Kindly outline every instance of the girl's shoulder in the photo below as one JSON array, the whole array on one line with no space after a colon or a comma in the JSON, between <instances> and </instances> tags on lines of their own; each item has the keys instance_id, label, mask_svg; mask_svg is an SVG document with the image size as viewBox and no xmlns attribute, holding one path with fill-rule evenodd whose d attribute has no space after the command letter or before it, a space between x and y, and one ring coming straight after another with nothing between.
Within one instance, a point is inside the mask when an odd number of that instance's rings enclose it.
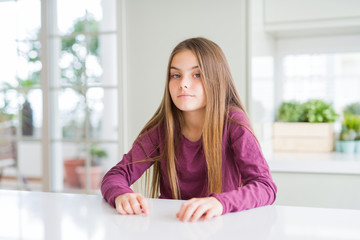
<instances>
[{"instance_id":1,"label":"girl's shoulder","mask_svg":"<svg viewBox=\"0 0 360 240\"><path fill-rule=\"evenodd\" d=\"M237 123L249 125L249 120L247 115L243 110L238 107L232 106L231 105L228 109L226 118L228 122L237 122Z\"/></svg>"},{"instance_id":2,"label":"girl's shoulder","mask_svg":"<svg viewBox=\"0 0 360 240\"><path fill-rule=\"evenodd\" d=\"M226 119L227 125L227 132L228 130L231 136L231 133L235 133L238 134L239 132L243 133L244 131L253 134L253 132L251 124L249 119L246 113L241 109L240 108L232 106L228 108Z\"/></svg>"},{"instance_id":3,"label":"girl's shoulder","mask_svg":"<svg viewBox=\"0 0 360 240\"><path fill-rule=\"evenodd\" d=\"M142 130L137 139L137 141L144 142L150 141L152 144L157 145L164 139L165 132L164 129L164 124L160 123L159 124L152 126Z\"/></svg>"}]
</instances>

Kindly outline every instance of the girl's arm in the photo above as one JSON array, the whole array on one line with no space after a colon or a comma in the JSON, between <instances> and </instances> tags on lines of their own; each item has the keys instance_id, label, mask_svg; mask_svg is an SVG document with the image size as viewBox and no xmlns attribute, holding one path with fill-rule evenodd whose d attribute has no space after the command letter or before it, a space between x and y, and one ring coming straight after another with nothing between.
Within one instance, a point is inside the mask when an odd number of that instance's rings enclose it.
<instances>
[{"instance_id":1,"label":"girl's arm","mask_svg":"<svg viewBox=\"0 0 360 240\"><path fill-rule=\"evenodd\" d=\"M257 140L250 130L243 126L233 123L232 123L228 132L230 139L230 146L232 150L234 162L238 170L241 177L241 186L234 190L217 194L210 194L219 200L223 206L223 214L229 212L234 212L272 204L276 198L277 189L275 184L272 179L269 167L261 151L261 149Z\"/></svg>"},{"instance_id":2,"label":"girl's arm","mask_svg":"<svg viewBox=\"0 0 360 240\"><path fill-rule=\"evenodd\" d=\"M134 143L131 150L126 154L124 154L123 159L116 165L109 170L105 175L102 181L101 186L101 191L104 198L109 204L115 207L115 198L123 194L128 193L133 193L133 191L130 187L136 180L140 178L143 173L155 162L151 161L146 161L147 159L152 158L159 155L158 145L157 140L154 142L154 136L149 136L153 133L149 133L144 135L143 137L137 139Z\"/></svg>"}]
</instances>

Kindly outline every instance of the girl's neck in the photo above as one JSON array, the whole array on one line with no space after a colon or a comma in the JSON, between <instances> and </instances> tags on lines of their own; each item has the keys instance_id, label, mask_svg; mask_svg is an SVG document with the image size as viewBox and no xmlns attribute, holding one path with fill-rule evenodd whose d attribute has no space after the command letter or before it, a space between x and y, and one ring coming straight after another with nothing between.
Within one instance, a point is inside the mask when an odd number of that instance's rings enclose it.
<instances>
[{"instance_id":1,"label":"girl's neck","mask_svg":"<svg viewBox=\"0 0 360 240\"><path fill-rule=\"evenodd\" d=\"M188 112L183 112L184 122L183 126L182 127L182 134L188 139L195 142L201 138L202 132L203 127L205 119L205 109L201 110Z\"/></svg>"}]
</instances>

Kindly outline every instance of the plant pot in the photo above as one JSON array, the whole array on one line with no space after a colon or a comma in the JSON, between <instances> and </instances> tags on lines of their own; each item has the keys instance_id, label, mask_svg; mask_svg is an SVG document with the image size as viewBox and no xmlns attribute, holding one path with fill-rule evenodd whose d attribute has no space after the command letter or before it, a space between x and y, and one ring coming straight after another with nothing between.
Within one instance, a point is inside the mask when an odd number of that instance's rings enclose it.
<instances>
[{"instance_id":1,"label":"plant pot","mask_svg":"<svg viewBox=\"0 0 360 240\"><path fill-rule=\"evenodd\" d=\"M74 158L76 159L68 159L64 161L65 179L65 183L70 187L80 188L80 184L76 170L79 166L84 166L85 164L85 159L81 159Z\"/></svg>"},{"instance_id":2,"label":"plant pot","mask_svg":"<svg viewBox=\"0 0 360 240\"><path fill-rule=\"evenodd\" d=\"M336 152L340 152L341 154L342 150L342 141L337 140L336 142L335 140L335 150Z\"/></svg>"},{"instance_id":3,"label":"plant pot","mask_svg":"<svg viewBox=\"0 0 360 240\"><path fill-rule=\"evenodd\" d=\"M33 134L34 129L33 122L33 111L31 106L28 100L26 99L22 107L22 134L25 136L32 136Z\"/></svg>"},{"instance_id":4,"label":"plant pot","mask_svg":"<svg viewBox=\"0 0 360 240\"><path fill-rule=\"evenodd\" d=\"M354 141L341 141L341 148L343 153L352 154L356 153L355 152L356 142Z\"/></svg>"},{"instance_id":5,"label":"plant pot","mask_svg":"<svg viewBox=\"0 0 360 240\"><path fill-rule=\"evenodd\" d=\"M92 166L89 168L90 180L90 188L93 190L99 189L100 187L101 179L102 181L104 171L102 166ZM76 170L80 184L81 187L84 188L86 187L86 171L85 167L81 166L80 166L76 168Z\"/></svg>"},{"instance_id":6,"label":"plant pot","mask_svg":"<svg viewBox=\"0 0 360 240\"><path fill-rule=\"evenodd\" d=\"M318 123L296 122L292 123L288 122L274 122L273 125L273 147L274 151L297 152L332 152L334 148L334 140L333 123Z\"/></svg>"},{"instance_id":7,"label":"plant pot","mask_svg":"<svg viewBox=\"0 0 360 240\"><path fill-rule=\"evenodd\" d=\"M357 153L360 153L360 140L356 140L358 141L355 141L355 146L356 144L355 148L355 152Z\"/></svg>"}]
</instances>

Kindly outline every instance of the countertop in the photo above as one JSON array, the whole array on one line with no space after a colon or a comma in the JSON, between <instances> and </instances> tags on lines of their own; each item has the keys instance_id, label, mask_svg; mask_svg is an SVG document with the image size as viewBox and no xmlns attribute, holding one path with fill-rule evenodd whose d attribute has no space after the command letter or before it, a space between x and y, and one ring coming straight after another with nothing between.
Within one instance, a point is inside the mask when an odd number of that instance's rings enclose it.
<instances>
[{"instance_id":1,"label":"countertop","mask_svg":"<svg viewBox=\"0 0 360 240\"><path fill-rule=\"evenodd\" d=\"M0 239L49 239L53 240L60 239L111 239L219 239L245 239L258 240L274 239L278 240L287 239L310 239L314 240L319 239L360 239L360 210L334 209L280 206L274 205L224 215L205 222L185 223L178 220L175 215L183 201L177 200L149 199L150 211L150 216L120 215L98 195L51 193L5 190L0 190Z\"/></svg>"},{"instance_id":2,"label":"countertop","mask_svg":"<svg viewBox=\"0 0 360 240\"><path fill-rule=\"evenodd\" d=\"M291 152L265 152L265 157L267 160L270 168L272 172L281 172L304 173L336 174L355 175L360 175L360 154L348 154L335 152L323 153L313 153Z\"/></svg>"}]
</instances>

